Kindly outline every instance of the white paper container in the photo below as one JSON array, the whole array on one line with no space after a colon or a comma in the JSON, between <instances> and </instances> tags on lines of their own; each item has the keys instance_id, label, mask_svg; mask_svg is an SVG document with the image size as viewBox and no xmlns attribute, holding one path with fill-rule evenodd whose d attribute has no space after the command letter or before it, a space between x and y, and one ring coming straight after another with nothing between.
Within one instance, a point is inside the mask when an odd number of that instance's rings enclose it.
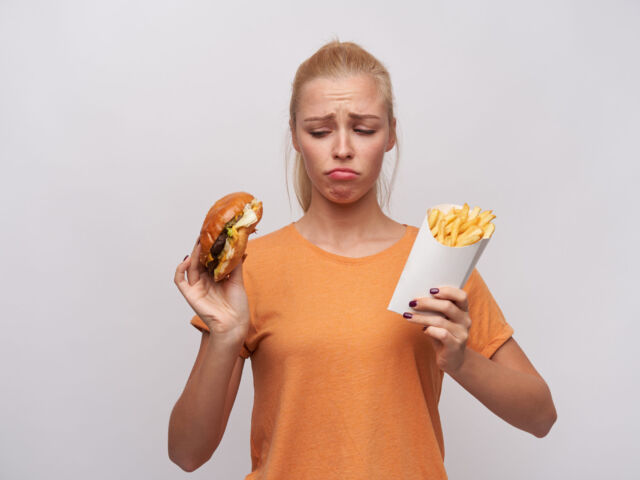
<instances>
[{"instance_id":1,"label":"white paper container","mask_svg":"<svg viewBox=\"0 0 640 480\"><path fill-rule=\"evenodd\" d=\"M400 314L411 310L408 304L411 300L420 297L431 297L430 288L441 286L453 286L461 289L466 283L481 255L491 238L481 239L474 244L463 247L451 247L440 244L433 236L428 224L429 209L420 228L397 284L387 309ZM449 204L440 204L431 208L437 208L446 213L453 207L462 209L461 205Z\"/></svg>"}]
</instances>

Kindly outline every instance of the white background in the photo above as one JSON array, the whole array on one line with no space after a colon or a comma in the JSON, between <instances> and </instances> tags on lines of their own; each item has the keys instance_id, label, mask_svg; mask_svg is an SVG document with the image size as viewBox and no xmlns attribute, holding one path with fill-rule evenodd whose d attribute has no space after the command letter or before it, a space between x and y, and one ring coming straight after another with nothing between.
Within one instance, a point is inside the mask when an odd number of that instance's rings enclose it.
<instances>
[{"instance_id":1,"label":"white background","mask_svg":"<svg viewBox=\"0 0 640 480\"><path fill-rule=\"evenodd\" d=\"M640 4L633 1L500 1L354 2L72 1L1 1L0 6L0 208L2 212L0 374L0 475L3 479L242 478L250 471L249 437L253 390L250 362L246 362L242 383L223 442L210 461L190 475L169 461L166 446L169 414L183 388L197 351L200 335L189 323L192 311L173 283L174 269L192 247L210 204L229 191L246 190L263 201L265 212L258 235L269 233L301 216L292 191L290 204L285 186L284 161L290 85L298 65L332 37L359 43L387 65L394 83L401 152L391 211L393 219L419 226L429 205L447 202L468 202L496 212L496 232L478 267L515 332L515 337L549 384L560 416L548 437L540 440L501 421L447 376L441 401L446 447L446 466L451 479L638 478L637 439L640 434L637 341L638 199L640 110ZM388 157L390 172L396 153Z\"/></svg>"}]
</instances>

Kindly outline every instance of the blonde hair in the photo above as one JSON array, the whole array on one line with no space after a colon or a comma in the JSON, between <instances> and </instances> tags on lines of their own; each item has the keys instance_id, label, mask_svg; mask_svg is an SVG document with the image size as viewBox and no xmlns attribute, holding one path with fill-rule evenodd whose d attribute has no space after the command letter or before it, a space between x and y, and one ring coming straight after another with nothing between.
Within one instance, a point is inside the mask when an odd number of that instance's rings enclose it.
<instances>
[{"instance_id":1,"label":"blonde hair","mask_svg":"<svg viewBox=\"0 0 640 480\"><path fill-rule=\"evenodd\" d=\"M307 83L319 77L330 78L338 78L347 76L364 74L372 76L376 83L387 109L390 134L396 135L396 160L390 183L383 174L385 162L375 185L376 197L379 204L388 208L391 191L396 175L399 158L399 145L396 132L393 125L394 114L392 86L389 73L383 64L368 52L358 45L352 42L341 42L335 39L326 44L300 65L297 70L292 85L292 91L290 103L290 127L296 125L296 113L300 99L302 87ZM295 152L293 182L297 199L303 211L307 211L311 202L311 182L306 171L301 153ZM291 128L288 128L287 151L285 158L285 173L287 180L287 192L289 196L288 181L288 161L292 148Z\"/></svg>"}]
</instances>

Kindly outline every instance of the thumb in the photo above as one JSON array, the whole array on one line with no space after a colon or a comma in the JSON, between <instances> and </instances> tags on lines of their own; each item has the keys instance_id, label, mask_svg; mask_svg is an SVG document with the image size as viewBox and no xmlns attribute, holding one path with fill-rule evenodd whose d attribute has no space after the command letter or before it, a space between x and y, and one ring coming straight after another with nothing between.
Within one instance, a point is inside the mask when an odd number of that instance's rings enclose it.
<instances>
[{"instance_id":1,"label":"thumb","mask_svg":"<svg viewBox=\"0 0 640 480\"><path fill-rule=\"evenodd\" d=\"M242 285L244 284L243 279L243 264L245 260L246 256L244 253L241 263L237 265L231 273L228 281L234 284L238 284Z\"/></svg>"}]
</instances>

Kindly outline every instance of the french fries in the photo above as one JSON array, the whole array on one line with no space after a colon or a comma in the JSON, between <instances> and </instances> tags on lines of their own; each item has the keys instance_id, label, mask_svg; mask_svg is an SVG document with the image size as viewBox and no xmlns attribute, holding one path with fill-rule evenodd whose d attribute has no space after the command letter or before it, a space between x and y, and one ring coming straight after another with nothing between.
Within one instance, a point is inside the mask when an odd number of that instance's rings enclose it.
<instances>
[{"instance_id":1,"label":"french fries","mask_svg":"<svg viewBox=\"0 0 640 480\"><path fill-rule=\"evenodd\" d=\"M436 208L429 209L428 220L429 227L434 237L440 243L447 246L456 247L464 247L475 243L483 238L490 238L495 229L495 225L491 222L496 216L492 214L492 210L481 212L480 208L476 206L471 211L469 206L466 202L462 208L451 208L447 214Z\"/></svg>"}]
</instances>

